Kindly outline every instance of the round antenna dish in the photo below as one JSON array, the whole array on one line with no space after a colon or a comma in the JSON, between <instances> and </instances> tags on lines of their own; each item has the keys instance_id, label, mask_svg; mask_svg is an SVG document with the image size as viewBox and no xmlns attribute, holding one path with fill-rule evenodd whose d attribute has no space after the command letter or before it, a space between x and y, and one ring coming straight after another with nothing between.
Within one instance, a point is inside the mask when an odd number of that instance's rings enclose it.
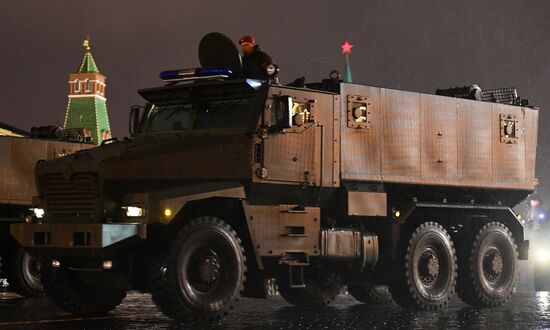
<instances>
[{"instance_id":1,"label":"round antenna dish","mask_svg":"<svg viewBox=\"0 0 550 330\"><path fill-rule=\"evenodd\" d=\"M242 70L242 64L238 49L230 38L223 34L215 32L213 32L204 36L201 40L199 46L199 60L202 67L224 67L230 69L233 73L234 77L239 78Z\"/></svg>"}]
</instances>

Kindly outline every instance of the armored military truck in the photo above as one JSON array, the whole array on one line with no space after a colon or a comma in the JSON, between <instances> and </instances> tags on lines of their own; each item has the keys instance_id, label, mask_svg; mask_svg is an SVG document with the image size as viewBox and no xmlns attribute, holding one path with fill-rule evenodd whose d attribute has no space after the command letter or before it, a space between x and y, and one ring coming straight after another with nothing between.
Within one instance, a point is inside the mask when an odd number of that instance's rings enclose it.
<instances>
[{"instance_id":1,"label":"armored military truck","mask_svg":"<svg viewBox=\"0 0 550 330\"><path fill-rule=\"evenodd\" d=\"M64 141L37 139L33 139L26 137L0 136L0 172L3 176L0 180L0 278L6 278L12 290L23 296L34 297L42 294L42 286L40 280L40 271L41 263L39 259L28 254L9 234L9 224L30 222L34 219L41 219L43 210L34 205L32 199L36 194L34 167L36 162L42 159L48 160L63 156L78 150L89 147L83 144Z\"/></svg>"},{"instance_id":2,"label":"armored military truck","mask_svg":"<svg viewBox=\"0 0 550 330\"><path fill-rule=\"evenodd\" d=\"M45 213L40 223L11 225L11 234L34 255L44 256L48 261L42 271L45 293L61 308L77 315L104 314L119 305L129 289L149 292L159 309L173 319L205 319L223 317L241 297L266 298L266 279L275 278L282 298L297 306L321 306L330 303L345 285L353 296L366 303L387 302L389 293L400 306L431 310L444 307L455 292L468 305L493 306L505 303L515 291L517 260L528 258L528 246L521 223L510 209L534 189L538 110L527 106L404 91L341 82L336 77L300 88L239 77L239 62L212 63L220 54L237 52L231 41L216 33L205 36L199 48L202 69L168 71L161 75L170 82L165 86L139 90L146 106L132 108L130 119L131 137L37 165L38 198Z\"/></svg>"}]
</instances>

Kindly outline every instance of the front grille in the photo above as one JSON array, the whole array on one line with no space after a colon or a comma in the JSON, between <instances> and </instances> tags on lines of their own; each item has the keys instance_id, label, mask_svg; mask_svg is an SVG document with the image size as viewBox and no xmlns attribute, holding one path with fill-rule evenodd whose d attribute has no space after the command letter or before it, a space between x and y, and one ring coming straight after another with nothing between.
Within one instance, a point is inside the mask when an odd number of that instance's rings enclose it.
<instances>
[{"instance_id":1,"label":"front grille","mask_svg":"<svg viewBox=\"0 0 550 330\"><path fill-rule=\"evenodd\" d=\"M39 177L41 191L46 201L46 214L49 216L77 216L92 217L95 212L95 196L96 176L91 173L75 173L68 179L61 174L46 174Z\"/></svg>"}]
</instances>

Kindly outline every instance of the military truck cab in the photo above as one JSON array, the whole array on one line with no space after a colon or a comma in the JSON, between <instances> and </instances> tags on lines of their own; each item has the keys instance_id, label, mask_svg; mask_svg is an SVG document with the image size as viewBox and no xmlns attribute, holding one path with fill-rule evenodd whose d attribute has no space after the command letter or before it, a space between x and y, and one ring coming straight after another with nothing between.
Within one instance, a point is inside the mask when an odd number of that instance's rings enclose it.
<instances>
[{"instance_id":1,"label":"military truck cab","mask_svg":"<svg viewBox=\"0 0 550 330\"><path fill-rule=\"evenodd\" d=\"M153 300L166 315L176 319L221 318L241 296L266 298L265 280L275 277L281 296L295 306L319 306L329 304L345 285L353 296L364 303L388 303L392 298L401 305L431 310L445 306L456 291L464 302L475 305L501 305L514 293L517 259L527 259L528 241L524 239L522 226L510 209L533 190L538 110L533 108L330 81L299 88L246 79L226 79L218 70L216 78L185 78L162 87L139 90L147 105L131 111L130 126L133 137L36 166L40 202L46 213L41 223L11 226L12 235L33 254L45 256L50 261L43 273L45 292L59 307L76 314L102 314L118 306L128 290L151 292Z\"/></svg>"}]
</instances>

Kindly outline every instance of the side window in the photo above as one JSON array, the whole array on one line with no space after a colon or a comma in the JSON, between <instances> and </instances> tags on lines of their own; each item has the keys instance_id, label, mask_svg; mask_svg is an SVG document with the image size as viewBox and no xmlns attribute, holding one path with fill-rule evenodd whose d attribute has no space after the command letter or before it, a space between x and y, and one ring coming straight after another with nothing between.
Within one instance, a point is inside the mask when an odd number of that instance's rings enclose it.
<instances>
[{"instance_id":1,"label":"side window","mask_svg":"<svg viewBox=\"0 0 550 330\"><path fill-rule=\"evenodd\" d=\"M300 102L293 101L292 112L292 119L293 125L297 126L301 126L306 123L310 121L311 117L311 107L310 109L311 104L310 103Z\"/></svg>"},{"instance_id":2,"label":"side window","mask_svg":"<svg viewBox=\"0 0 550 330\"><path fill-rule=\"evenodd\" d=\"M77 79L75 82L75 92L80 92L80 81Z\"/></svg>"},{"instance_id":3,"label":"side window","mask_svg":"<svg viewBox=\"0 0 550 330\"><path fill-rule=\"evenodd\" d=\"M144 132L165 131L177 131L190 129L193 113L194 113L192 104L178 104L174 105L154 106L150 111L147 120L147 124L144 128Z\"/></svg>"},{"instance_id":4,"label":"side window","mask_svg":"<svg viewBox=\"0 0 550 330\"><path fill-rule=\"evenodd\" d=\"M314 120L311 114L312 107L312 103L306 100L304 102L300 102L289 96L274 95L271 109L269 125L276 129L295 127L299 127Z\"/></svg>"}]
</instances>

